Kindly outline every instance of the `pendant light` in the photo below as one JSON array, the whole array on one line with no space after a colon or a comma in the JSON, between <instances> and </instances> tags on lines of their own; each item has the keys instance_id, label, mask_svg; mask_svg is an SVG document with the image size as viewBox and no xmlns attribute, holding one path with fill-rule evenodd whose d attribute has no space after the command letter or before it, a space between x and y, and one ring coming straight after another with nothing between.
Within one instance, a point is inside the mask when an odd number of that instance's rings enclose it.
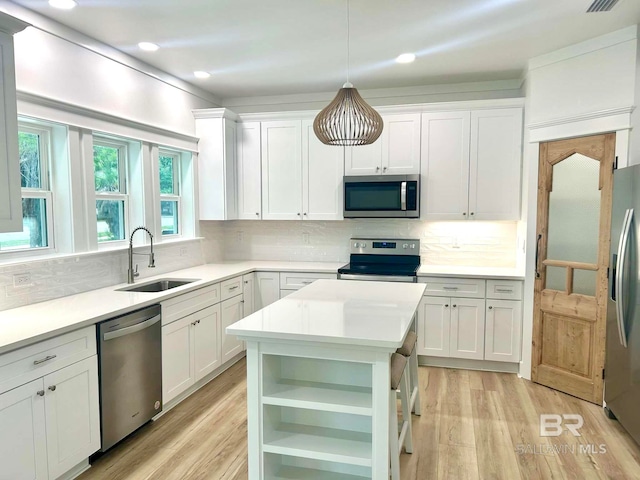
<instances>
[{"instance_id":1,"label":"pendant light","mask_svg":"<svg viewBox=\"0 0 640 480\"><path fill-rule=\"evenodd\" d=\"M350 52L349 9L349 0L347 0L347 81L339 91L331 103L321 110L314 120L313 126L315 134L321 142L328 145L347 146L367 145L376 141L382 133L383 121L378 112L368 105L349 81L349 56Z\"/></svg>"}]
</instances>

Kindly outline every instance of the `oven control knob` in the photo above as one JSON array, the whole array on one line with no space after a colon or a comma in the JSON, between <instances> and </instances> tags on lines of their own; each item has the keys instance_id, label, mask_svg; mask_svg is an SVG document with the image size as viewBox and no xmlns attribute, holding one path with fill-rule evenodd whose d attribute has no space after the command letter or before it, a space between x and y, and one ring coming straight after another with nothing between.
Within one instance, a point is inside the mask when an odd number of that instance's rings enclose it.
<instances>
[{"instance_id":1,"label":"oven control knob","mask_svg":"<svg viewBox=\"0 0 640 480\"><path fill-rule=\"evenodd\" d=\"M362 248L365 248L366 246L366 242L365 244L364 242L360 244L361 249Z\"/></svg>"},{"instance_id":2,"label":"oven control knob","mask_svg":"<svg viewBox=\"0 0 640 480\"><path fill-rule=\"evenodd\" d=\"M360 244L358 242L354 242L353 247L355 248L359 248Z\"/></svg>"},{"instance_id":3,"label":"oven control knob","mask_svg":"<svg viewBox=\"0 0 640 480\"><path fill-rule=\"evenodd\" d=\"M403 249L407 249L409 246L410 245L406 243L404 244L403 245Z\"/></svg>"},{"instance_id":4,"label":"oven control knob","mask_svg":"<svg viewBox=\"0 0 640 480\"><path fill-rule=\"evenodd\" d=\"M415 249L416 247L416 245L415 244L411 244L410 247L411 249Z\"/></svg>"}]
</instances>

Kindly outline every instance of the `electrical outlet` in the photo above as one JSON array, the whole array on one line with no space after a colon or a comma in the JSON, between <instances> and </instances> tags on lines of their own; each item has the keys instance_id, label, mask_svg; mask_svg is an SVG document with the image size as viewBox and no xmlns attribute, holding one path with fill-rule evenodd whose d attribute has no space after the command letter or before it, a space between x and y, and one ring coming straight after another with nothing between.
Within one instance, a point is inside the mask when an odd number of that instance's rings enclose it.
<instances>
[{"instance_id":1,"label":"electrical outlet","mask_svg":"<svg viewBox=\"0 0 640 480\"><path fill-rule=\"evenodd\" d=\"M310 242L310 234L307 232L303 232L302 234L302 238L303 244L309 244Z\"/></svg>"},{"instance_id":2,"label":"electrical outlet","mask_svg":"<svg viewBox=\"0 0 640 480\"><path fill-rule=\"evenodd\" d=\"M236 239L238 243L243 243L244 239L244 235L243 231L237 231L236 234Z\"/></svg>"},{"instance_id":3,"label":"electrical outlet","mask_svg":"<svg viewBox=\"0 0 640 480\"><path fill-rule=\"evenodd\" d=\"M179 253L181 257L187 256L188 254L188 248L185 246L181 247Z\"/></svg>"},{"instance_id":4,"label":"electrical outlet","mask_svg":"<svg viewBox=\"0 0 640 480\"><path fill-rule=\"evenodd\" d=\"M32 284L31 277L30 273L24 273L20 274L14 274L13 277L13 281L14 287L22 287L31 286Z\"/></svg>"}]
</instances>

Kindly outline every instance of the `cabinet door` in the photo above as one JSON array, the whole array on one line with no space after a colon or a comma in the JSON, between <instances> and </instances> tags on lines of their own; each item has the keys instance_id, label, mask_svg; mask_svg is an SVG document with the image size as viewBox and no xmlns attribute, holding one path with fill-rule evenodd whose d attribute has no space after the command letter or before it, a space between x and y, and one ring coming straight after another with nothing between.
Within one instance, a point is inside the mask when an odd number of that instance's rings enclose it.
<instances>
[{"instance_id":1,"label":"cabinet door","mask_svg":"<svg viewBox=\"0 0 640 480\"><path fill-rule=\"evenodd\" d=\"M255 310L255 273L243 275L243 296L244 304L243 313L244 317L252 314Z\"/></svg>"},{"instance_id":2,"label":"cabinet door","mask_svg":"<svg viewBox=\"0 0 640 480\"><path fill-rule=\"evenodd\" d=\"M404 114L402 115L392 115L384 117L384 128L382 136L382 173L391 175L402 174L420 174L420 152L421 134L420 125L421 121L420 114Z\"/></svg>"},{"instance_id":3,"label":"cabinet door","mask_svg":"<svg viewBox=\"0 0 640 480\"><path fill-rule=\"evenodd\" d=\"M242 295L224 301L220 304L221 308L222 329L221 338L222 352L221 360L223 364L232 358L243 350L243 342L234 335L227 335L226 328L230 325L238 321L243 318L242 299Z\"/></svg>"},{"instance_id":4,"label":"cabinet door","mask_svg":"<svg viewBox=\"0 0 640 480\"><path fill-rule=\"evenodd\" d=\"M484 359L485 312L485 299L451 298L450 357L474 359Z\"/></svg>"},{"instance_id":5,"label":"cabinet door","mask_svg":"<svg viewBox=\"0 0 640 480\"><path fill-rule=\"evenodd\" d=\"M420 303L418 313L418 322L417 326L418 336L417 354L434 356L449 357L450 339L451 304L449 298L443 297L423 297Z\"/></svg>"},{"instance_id":6,"label":"cabinet door","mask_svg":"<svg viewBox=\"0 0 640 480\"><path fill-rule=\"evenodd\" d=\"M362 175L376 175L381 173L383 152L383 141L382 137L385 135L384 130L381 136L372 144L345 148L345 175L351 176Z\"/></svg>"},{"instance_id":7,"label":"cabinet door","mask_svg":"<svg viewBox=\"0 0 640 480\"><path fill-rule=\"evenodd\" d=\"M520 220L522 137L522 108L473 111L471 115L470 173L469 188L469 217L481 220Z\"/></svg>"},{"instance_id":8,"label":"cabinet door","mask_svg":"<svg viewBox=\"0 0 640 480\"><path fill-rule=\"evenodd\" d=\"M302 124L303 133L302 144L303 204L303 220L343 220L343 182L344 160L344 147L328 146L319 141L314 133L312 120L304 120Z\"/></svg>"},{"instance_id":9,"label":"cabinet door","mask_svg":"<svg viewBox=\"0 0 640 480\"><path fill-rule=\"evenodd\" d=\"M279 299L279 295L280 285L279 281L280 275L278 272L256 272L255 301L254 307L255 311L259 310L273 303Z\"/></svg>"},{"instance_id":10,"label":"cabinet door","mask_svg":"<svg viewBox=\"0 0 640 480\"><path fill-rule=\"evenodd\" d=\"M520 362L521 341L522 305L522 301L496 300L487 300L485 342L485 360L501 361L506 362Z\"/></svg>"},{"instance_id":11,"label":"cabinet door","mask_svg":"<svg viewBox=\"0 0 640 480\"><path fill-rule=\"evenodd\" d=\"M45 416L45 401L44 397L43 380L40 378L29 383L16 388L0 395L0 480L48 480Z\"/></svg>"},{"instance_id":12,"label":"cabinet door","mask_svg":"<svg viewBox=\"0 0 640 480\"><path fill-rule=\"evenodd\" d=\"M261 219L261 134L259 122L250 122L237 125L237 135L238 139L237 154L238 182L237 186L238 198L238 219Z\"/></svg>"},{"instance_id":13,"label":"cabinet door","mask_svg":"<svg viewBox=\"0 0 640 480\"><path fill-rule=\"evenodd\" d=\"M22 216L21 183L18 148L18 136L15 74L13 40L12 36L0 31L0 63L3 67L0 73L0 110L3 114L3 120L0 126L0 232L19 232L23 231Z\"/></svg>"},{"instance_id":14,"label":"cabinet door","mask_svg":"<svg viewBox=\"0 0 640 480\"><path fill-rule=\"evenodd\" d=\"M452 112L426 113L422 115L422 128L421 165L422 178L421 189L421 218L431 220L465 220L468 215L469 144L470 140L470 112L466 111Z\"/></svg>"},{"instance_id":15,"label":"cabinet door","mask_svg":"<svg viewBox=\"0 0 640 480\"><path fill-rule=\"evenodd\" d=\"M50 478L57 478L100 449L100 430L97 355L66 367L44 377L48 466Z\"/></svg>"},{"instance_id":16,"label":"cabinet door","mask_svg":"<svg viewBox=\"0 0 640 480\"><path fill-rule=\"evenodd\" d=\"M265 122L261 124L262 144L262 218L273 220L293 220L302 218L302 198L301 121L281 121Z\"/></svg>"},{"instance_id":17,"label":"cabinet door","mask_svg":"<svg viewBox=\"0 0 640 480\"><path fill-rule=\"evenodd\" d=\"M212 372L221 365L220 324L220 304L216 304L200 311L190 316L193 322L197 322L193 330L194 342L194 352L195 382Z\"/></svg>"},{"instance_id":18,"label":"cabinet door","mask_svg":"<svg viewBox=\"0 0 640 480\"><path fill-rule=\"evenodd\" d=\"M194 349L193 328L194 328L192 314L162 327L162 357L163 403L165 404L195 383Z\"/></svg>"}]
</instances>

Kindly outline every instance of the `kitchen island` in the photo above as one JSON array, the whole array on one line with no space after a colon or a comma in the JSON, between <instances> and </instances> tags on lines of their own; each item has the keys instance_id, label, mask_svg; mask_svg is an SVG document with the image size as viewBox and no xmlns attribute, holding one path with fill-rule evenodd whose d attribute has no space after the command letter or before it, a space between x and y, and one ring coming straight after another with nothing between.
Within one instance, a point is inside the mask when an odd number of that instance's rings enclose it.
<instances>
[{"instance_id":1,"label":"kitchen island","mask_svg":"<svg viewBox=\"0 0 640 480\"><path fill-rule=\"evenodd\" d=\"M389 478L389 453L390 409L397 407L390 404L390 355L400 346L411 327L425 287L421 284L327 280L320 280L228 327L226 333L238 336L247 343L247 386L249 479L318 478L352 480Z\"/></svg>"}]
</instances>

